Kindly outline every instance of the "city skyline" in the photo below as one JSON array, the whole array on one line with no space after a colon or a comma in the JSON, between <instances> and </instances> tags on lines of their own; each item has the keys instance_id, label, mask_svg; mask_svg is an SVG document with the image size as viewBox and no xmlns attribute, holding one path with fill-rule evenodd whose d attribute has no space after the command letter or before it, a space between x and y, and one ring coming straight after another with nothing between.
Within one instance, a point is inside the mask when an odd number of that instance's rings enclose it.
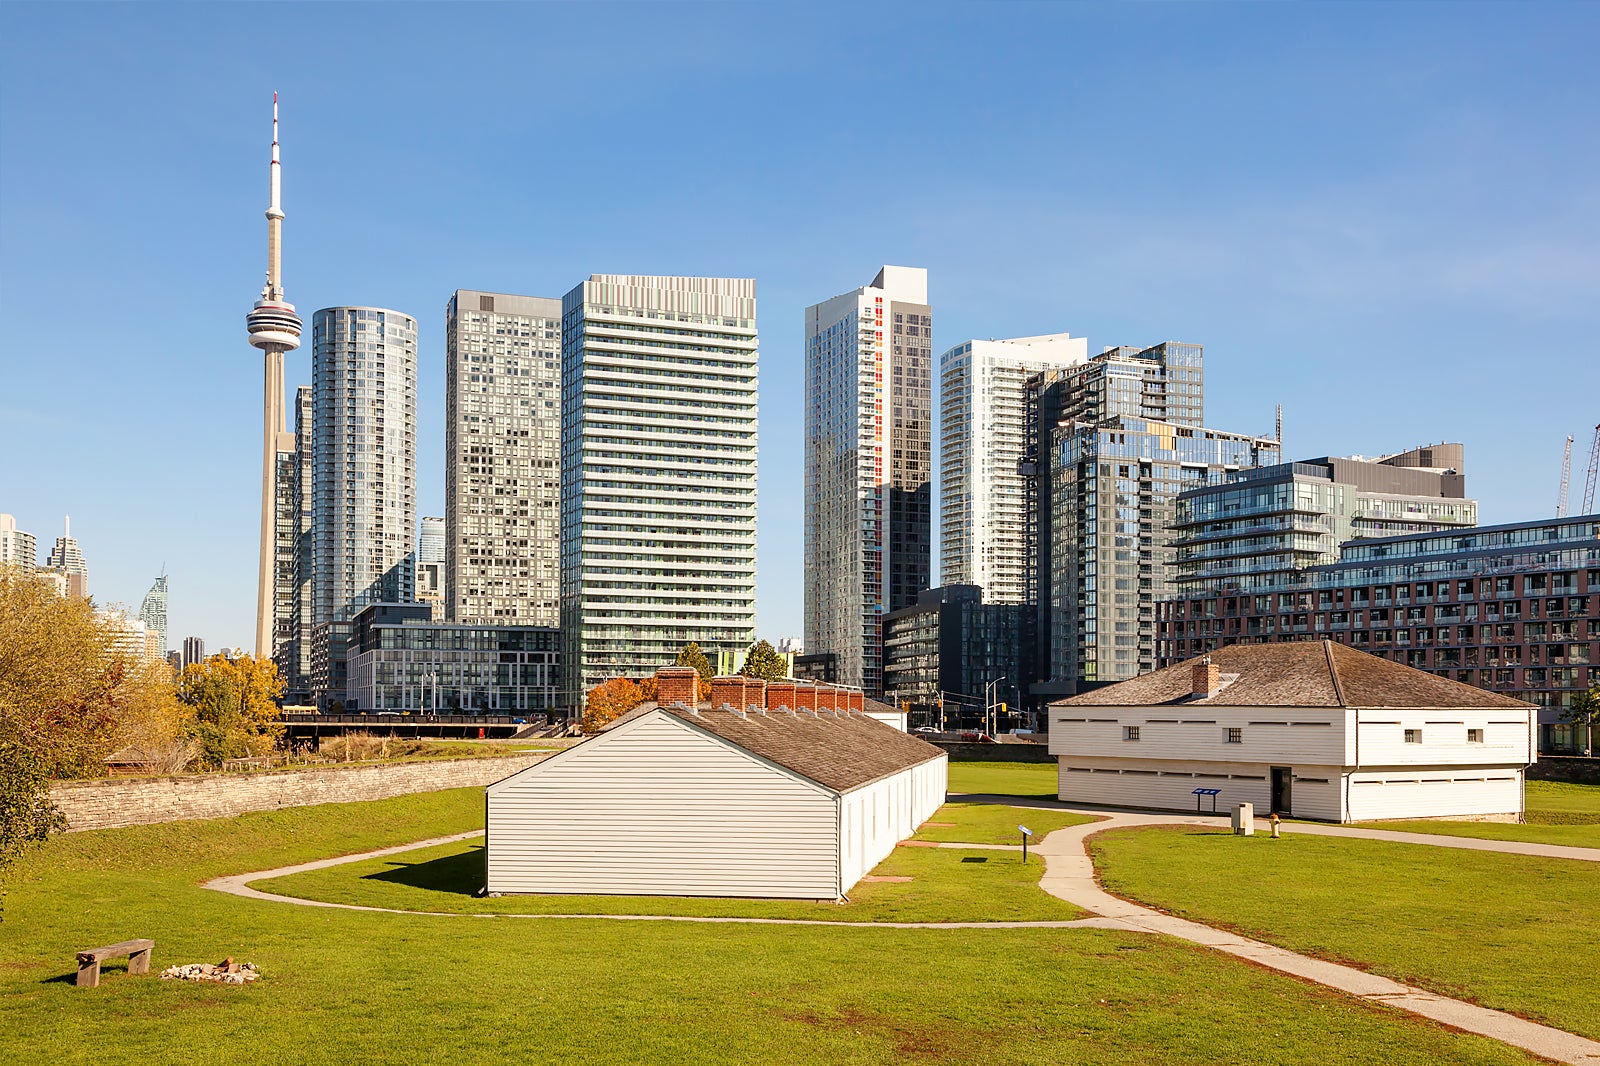
<instances>
[{"instance_id":1,"label":"city skyline","mask_svg":"<svg viewBox=\"0 0 1600 1066\"><path fill-rule=\"evenodd\" d=\"M454 86L431 61L419 71L390 70L384 51L426 25L427 10L402 10L332 74L325 43L292 57L249 43L226 68L191 59L242 38L249 12L99 9L87 34L67 12L12 9L0 55L0 188L5 204L0 306L11 312L1 416L52 461L9 470L0 505L41 538L63 512L76 515L99 601L135 603L168 559L173 633L204 633L214 645L250 645L260 455L242 427L258 420L261 379L237 330L243 286L260 271L260 172L264 96L281 90L294 180L287 196L293 293L301 308L375 303L419 315L418 513L443 513L443 302L455 289L555 293L595 271L754 277L762 289L763 446L757 634L799 632L800 310L874 262L914 262L929 268L936 353L966 337L1023 336L1069 329L1096 349L1124 337L1200 337L1209 347L1209 424L1265 434L1284 402L1288 455L1342 455L1444 439L1464 442L1485 524L1551 516L1564 437L1594 424L1580 389L1552 389L1536 416L1505 405L1494 378L1539 343L1541 371L1555 380L1583 381L1591 356L1560 339L1594 334L1595 238L1587 181L1596 151L1581 112L1596 87L1576 44L1593 36L1597 16L1583 9L1547 9L1538 23L1481 7L1446 25L1419 10L1278 12L1251 20L1224 11L977 14L935 7L912 52L874 59L882 75L852 71L861 44L821 61L815 31L757 11L730 28L687 7L671 16L647 11L607 43L642 62L591 102L606 122L626 115L645 82L674 102L739 87L732 157L711 180L661 134L646 137L664 161L649 173L568 176L549 166L485 169L449 147L496 143L499 126L462 112L477 95L546 91L482 63ZM883 85L882 108L922 136L926 166L796 155L808 139L833 150L869 86ZM1159 85L1117 86L1036 58L1068 42L1082 56L1146 46L1171 56L1184 99ZM539 27L569 51L547 75L553 84L592 60L589 13L555 9ZM376 140L407 145L408 170L365 167L347 124L358 113ZM149 455L180 456L206 491L167 495L148 480ZM1155 150L1188 160L1171 174L1094 165ZM1375 384L1431 401L1409 406L1403 423L1370 398ZM508 40L530 20L523 12L483 9ZM133 160L126 182L98 181L104 156ZM288 387L312 380L305 351L288 356ZM695 41L692 61L657 55L661 40ZM357 26L353 12L318 8L316 26ZM72 366L73 403L44 403ZM139 420L140 448L125 447L131 410L164 414ZM894 181L895 196L877 203L863 195L875 181ZM411 224L403 236L380 223L404 212ZM184 98L184 109L136 107L135 103ZM959 74L938 69L956 53L971 60ZM91 132L81 143L60 143L62 127ZM84 328L117 340L83 344ZM484 206L462 213L464 190Z\"/></svg>"}]
</instances>

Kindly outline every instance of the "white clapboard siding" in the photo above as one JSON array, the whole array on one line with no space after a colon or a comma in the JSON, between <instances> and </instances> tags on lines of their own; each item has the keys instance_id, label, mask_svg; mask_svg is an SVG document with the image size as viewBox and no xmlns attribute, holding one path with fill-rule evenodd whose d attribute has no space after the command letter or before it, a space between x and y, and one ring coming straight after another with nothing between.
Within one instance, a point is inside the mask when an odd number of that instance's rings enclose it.
<instances>
[{"instance_id":1,"label":"white clapboard siding","mask_svg":"<svg viewBox=\"0 0 1600 1066\"><path fill-rule=\"evenodd\" d=\"M488 799L488 889L495 892L736 896L832 899L839 894L838 797L830 791L659 711L638 719L490 787Z\"/></svg>"},{"instance_id":2,"label":"white clapboard siding","mask_svg":"<svg viewBox=\"0 0 1600 1066\"><path fill-rule=\"evenodd\" d=\"M907 838L945 802L947 787L947 757L941 756L888 778L861 787L842 795L842 862L844 891L848 891L863 876L891 853L898 842Z\"/></svg>"},{"instance_id":3,"label":"white clapboard siding","mask_svg":"<svg viewBox=\"0 0 1600 1066\"><path fill-rule=\"evenodd\" d=\"M1052 707L1048 750L1059 756L1159 759L1186 758L1255 763L1345 765L1345 712L1338 708L1237 708L1208 706L1168 705L1148 707ZM1129 725L1139 728L1139 740L1126 739ZM1229 743L1229 728L1239 729L1239 742Z\"/></svg>"},{"instance_id":4,"label":"white clapboard siding","mask_svg":"<svg viewBox=\"0 0 1600 1066\"><path fill-rule=\"evenodd\" d=\"M1266 767L1243 764L1169 760L1162 763L1062 756L1058 763L1059 798L1068 802L1185 811L1195 811L1194 788L1218 788L1222 792L1216 797L1219 814L1239 803L1250 802L1264 813L1271 796ZM1211 797L1202 797L1201 811L1210 813Z\"/></svg>"},{"instance_id":5,"label":"white clapboard siding","mask_svg":"<svg viewBox=\"0 0 1600 1066\"><path fill-rule=\"evenodd\" d=\"M1348 819L1354 821L1385 819L1428 818L1518 814L1523 810L1521 768L1423 768L1399 767L1376 771L1353 772L1348 784Z\"/></svg>"},{"instance_id":6,"label":"white clapboard siding","mask_svg":"<svg viewBox=\"0 0 1600 1066\"><path fill-rule=\"evenodd\" d=\"M1524 765L1537 759L1533 745L1532 710L1399 710L1363 709L1357 712L1356 738L1349 764L1361 767L1401 765L1480 764ZM1483 730L1483 742L1468 742L1468 730ZM1406 730L1417 730L1420 742L1406 742Z\"/></svg>"}]
</instances>

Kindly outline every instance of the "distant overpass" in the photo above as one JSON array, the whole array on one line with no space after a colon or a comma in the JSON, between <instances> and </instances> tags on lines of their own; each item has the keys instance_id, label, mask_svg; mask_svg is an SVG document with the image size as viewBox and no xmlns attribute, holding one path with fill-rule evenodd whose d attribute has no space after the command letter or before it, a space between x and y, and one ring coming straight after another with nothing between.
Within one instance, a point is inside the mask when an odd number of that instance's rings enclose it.
<instances>
[{"instance_id":1,"label":"distant overpass","mask_svg":"<svg viewBox=\"0 0 1600 1066\"><path fill-rule=\"evenodd\" d=\"M542 718L518 720L506 715L440 715L283 713L279 720L285 725L285 738L291 742L315 741L319 738L354 733L411 738L529 739L548 735L557 736L564 732L565 725L550 726Z\"/></svg>"}]
</instances>

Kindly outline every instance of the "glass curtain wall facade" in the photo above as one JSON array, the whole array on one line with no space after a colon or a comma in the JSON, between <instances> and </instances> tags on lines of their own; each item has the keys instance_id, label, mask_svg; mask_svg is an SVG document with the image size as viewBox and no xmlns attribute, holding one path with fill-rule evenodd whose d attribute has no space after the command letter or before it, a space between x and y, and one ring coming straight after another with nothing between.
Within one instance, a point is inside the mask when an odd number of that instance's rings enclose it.
<instances>
[{"instance_id":1,"label":"glass curtain wall facade","mask_svg":"<svg viewBox=\"0 0 1600 1066\"><path fill-rule=\"evenodd\" d=\"M493 625L479 626L434 622L422 606L397 605L369 605L355 619L347 651L346 710L363 712L386 711L457 715L547 715L557 711L560 695L558 629L551 627Z\"/></svg>"},{"instance_id":2,"label":"glass curtain wall facade","mask_svg":"<svg viewBox=\"0 0 1600 1066\"><path fill-rule=\"evenodd\" d=\"M981 727L987 699L1007 706L998 728L1011 728L1026 720L1025 696L1031 671L1030 652L1024 639L1025 606L1016 604L985 604L981 588L973 585L958 585L923 591L917 606L887 615L885 622L885 701L908 711L913 724L952 728Z\"/></svg>"},{"instance_id":3,"label":"glass curtain wall facade","mask_svg":"<svg viewBox=\"0 0 1600 1066\"><path fill-rule=\"evenodd\" d=\"M873 699L883 694L883 615L913 605L931 579L931 392L933 371L931 318L925 269L884 266L871 284L806 309L805 532L805 646L809 655L835 655L839 683L861 687Z\"/></svg>"},{"instance_id":4,"label":"glass curtain wall facade","mask_svg":"<svg viewBox=\"0 0 1600 1066\"><path fill-rule=\"evenodd\" d=\"M594 275L564 297L562 334L561 607L566 708L577 709L586 690L614 676L649 677L692 640L714 661L720 653L741 653L754 641L758 430L756 287L751 279Z\"/></svg>"},{"instance_id":5,"label":"glass curtain wall facade","mask_svg":"<svg viewBox=\"0 0 1600 1066\"><path fill-rule=\"evenodd\" d=\"M348 623L368 603L412 601L414 595L415 473L418 323L411 316L378 307L336 307L318 310L313 317L314 348L313 383L312 626L328 622Z\"/></svg>"},{"instance_id":6,"label":"glass curtain wall facade","mask_svg":"<svg viewBox=\"0 0 1600 1066\"><path fill-rule=\"evenodd\" d=\"M458 290L448 302L446 330L446 495L444 573L446 616L456 622L554 626L559 618L559 557L561 333L562 303L558 299Z\"/></svg>"},{"instance_id":7,"label":"glass curtain wall facade","mask_svg":"<svg viewBox=\"0 0 1600 1066\"><path fill-rule=\"evenodd\" d=\"M1279 462L1277 441L1143 419L1116 417L1101 425L1070 424L1057 431L1051 460L1050 659L1051 679L1076 691L1130 678L1153 669L1156 661L1156 602L1170 592L1174 512L1178 493L1229 472Z\"/></svg>"},{"instance_id":8,"label":"glass curtain wall facade","mask_svg":"<svg viewBox=\"0 0 1600 1066\"><path fill-rule=\"evenodd\" d=\"M971 340L946 351L940 360L941 456L940 516L941 532L940 569L941 585L973 584L981 587L990 604L1018 604L1026 602L1024 532L1027 497L1025 478L1018 466L1025 454L1029 378L1048 369L1082 365L1087 359L1087 340L1061 334L1003 340Z\"/></svg>"},{"instance_id":9,"label":"glass curtain wall facade","mask_svg":"<svg viewBox=\"0 0 1600 1066\"><path fill-rule=\"evenodd\" d=\"M168 650L167 617L168 611L168 576L162 573L157 579L142 601L138 617L144 624L148 633L153 635L159 657L165 658Z\"/></svg>"},{"instance_id":10,"label":"glass curtain wall facade","mask_svg":"<svg viewBox=\"0 0 1600 1066\"><path fill-rule=\"evenodd\" d=\"M1204 588L1248 589L1275 587L1292 571L1336 562L1344 542L1363 537L1382 537L1477 525L1477 503L1464 497L1464 480L1459 466L1441 470L1395 466L1392 459L1373 460L1321 458L1231 474L1218 482L1186 491L1178 498L1173 586L1177 595Z\"/></svg>"}]
</instances>

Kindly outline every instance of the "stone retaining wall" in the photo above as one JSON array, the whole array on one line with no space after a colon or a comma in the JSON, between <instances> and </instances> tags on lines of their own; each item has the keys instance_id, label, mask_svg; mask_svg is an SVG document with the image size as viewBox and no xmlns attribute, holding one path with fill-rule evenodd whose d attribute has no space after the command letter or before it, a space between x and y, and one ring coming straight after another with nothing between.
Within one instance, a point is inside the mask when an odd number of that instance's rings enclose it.
<instances>
[{"instance_id":1,"label":"stone retaining wall","mask_svg":"<svg viewBox=\"0 0 1600 1066\"><path fill-rule=\"evenodd\" d=\"M1049 752L1047 743L985 743L940 741L930 741L946 751L951 761L971 761L1053 763L1057 760Z\"/></svg>"},{"instance_id":2,"label":"stone retaining wall","mask_svg":"<svg viewBox=\"0 0 1600 1066\"><path fill-rule=\"evenodd\" d=\"M1529 780L1557 781L1596 785L1600 785L1600 757L1541 755L1537 762L1527 767L1526 776Z\"/></svg>"},{"instance_id":3,"label":"stone retaining wall","mask_svg":"<svg viewBox=\"0 0 1600 1066\"><path fill-rule=\"evenodd\" d=\"M50 797L66 816L70 832L184 820L226 817L248 812L295 806L382 799L411 793L491 784L549 756L550 752L531 752L505 756L238 773L190 775L132 779L121 778L55 783Z\"/></svg>"}]
</instances>

